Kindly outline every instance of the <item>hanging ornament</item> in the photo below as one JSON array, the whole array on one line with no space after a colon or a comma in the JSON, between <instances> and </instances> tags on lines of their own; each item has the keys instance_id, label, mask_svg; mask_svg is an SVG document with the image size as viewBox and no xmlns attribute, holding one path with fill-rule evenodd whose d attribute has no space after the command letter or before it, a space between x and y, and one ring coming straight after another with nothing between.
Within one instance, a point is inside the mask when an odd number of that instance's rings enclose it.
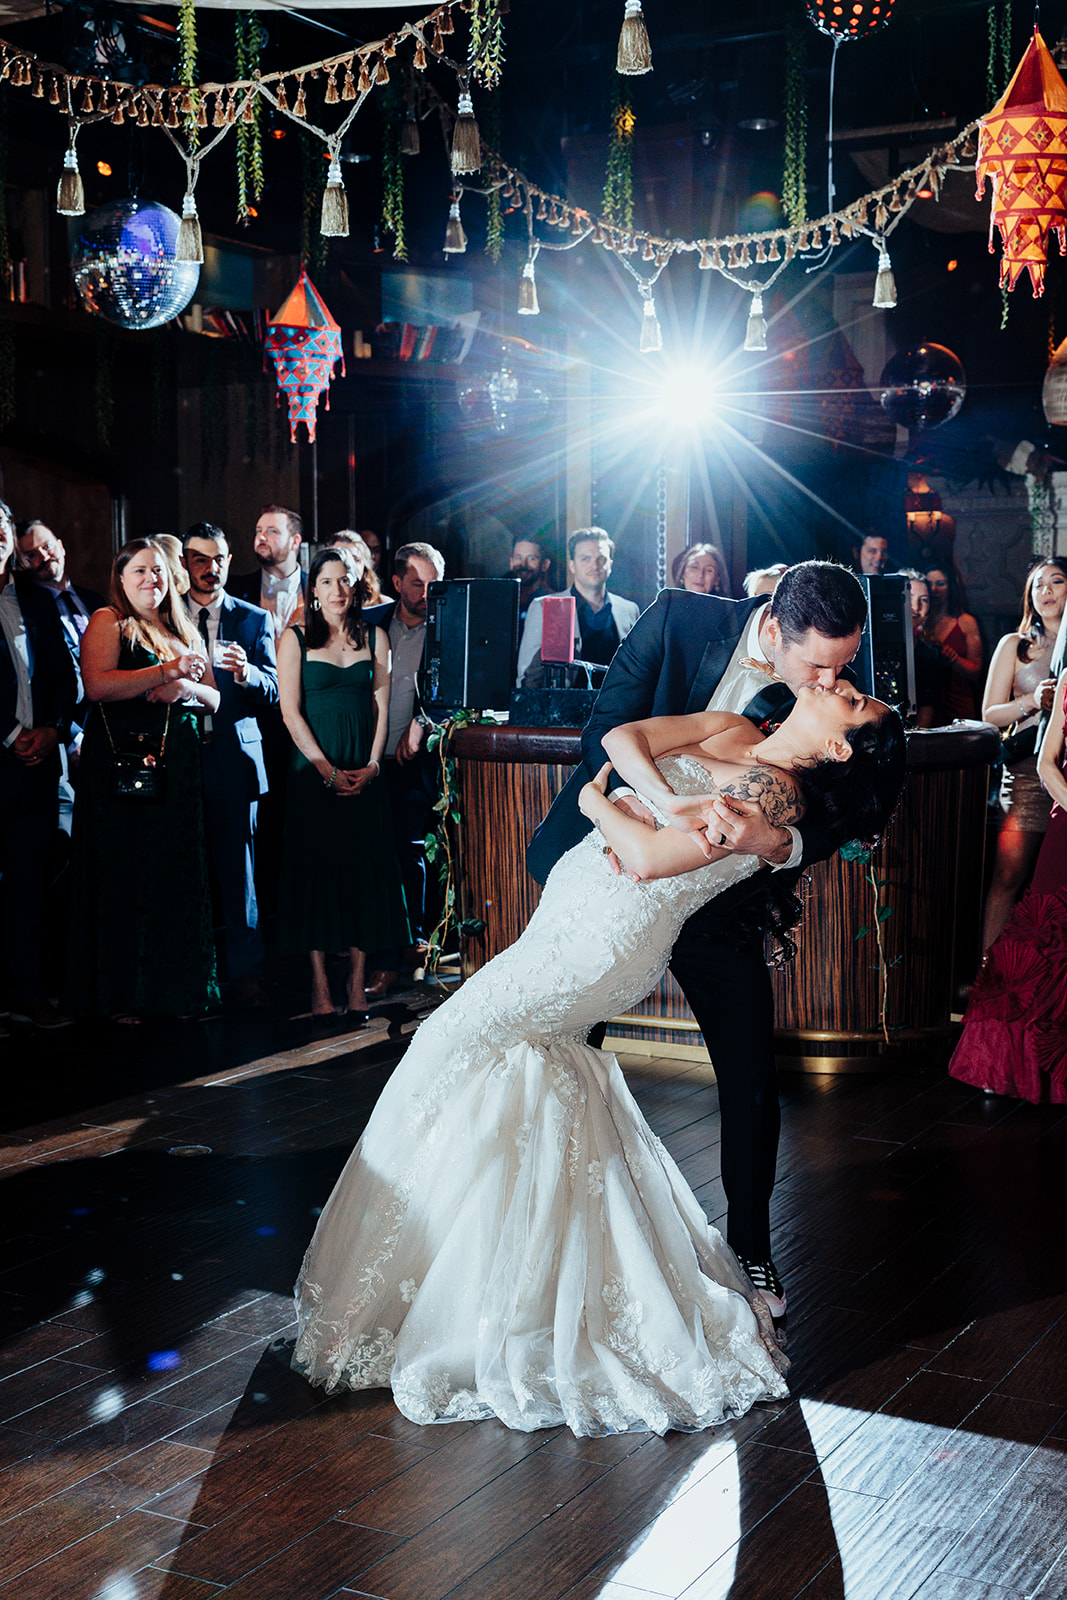
<instances>
[{"instance_id":1,"label":"hanging ornament","mask_svg":"<svg viewBox=\"0 0 1067 1600\"><path fill-rule=\"evenodd\" d=\"M752 301L748 318L744 346L745 351L767 351L767 327L764 314L762 291L759 287L752 292Z\"/></svg>"},{"instance_id":2,"label":"hanging ornament","mask_svg":"<svg viewBox=\"0 0 1067 1600\"><path fill-rule=\"evenodd\" d=\"M651 48L642 10L641 0L625 0L625 12L620 34L616 67L618 73L629 76L646 74L652 70Z\"/></svg>"},{"instance_id":3,"label":"hanging ornament","mask_svg":"<svg viewBox=\"0 0 1067 1600\"><path fill-rule=\"evenodd\" d=\"M198 216L194 193L191 180L183 199L182 217L175 249L175 260L182 263L203 264L204 256L201 227Z\"/></svg>"},{"instance_id":4,"label":"hanging ornament","mask_svg":"<svg viewBox=\"0 0 1067 1600\"><path fill-rule=\"evenodd\" d=\"M56 208L60 215L79 216L84 214L84 184L78 167L76 144L79 128L79 124L71 124L70 141L64 156L63 170L58 184Z\"/></svg>"},{"instance_id":5,"label":"hanging ornament","mask_svg":"<svg viewBox=\"0 0 1067 1600\"><path fill-rule=\"evenodd\" d=\"M518 315L539 315L539 306L535 276L535 262L537 251L534 247L523 267L519 286Z\"/></svg>"},{"instance_id":6,"label":"hanging ornament","mask_svg":"<svg viewBox=\"0 0 1067 1600\"><path fill-rule=\"evenodd\" d=\"M453 173L464 174L478 172L483 164L479 131L473 113L473 103L466 79L461 79L456 121L453 131L451 154L451 166Z\"/></svg>"},{"instance_id":7,"label":"hanging ornament","mask_svg":"<svg viewBox=\"0 0 1067 1600\"><path fill-rule=\"evenodd\" d=\"M894 309L897 304L897 291L888 250L884 241L880 238L877 242L879 255L873 302L873 307L879 309Z\"/></svg>"},{"instance_id":8,"label":"hanging ornament","mask_svg":"<svg viewBox=\"0 0 1067 1600\"><path fill-rule=\"evenodd\" d=\"M165 324L186 308L198 284L199 266L177 261L176 252L181 219L168 208L154 202L127 197L91 212L81 225L72 255L72 270L76 288L89 311L128 330L144 330Z\"/></svg>"},{"instance_id":9,"label":"hanging ornament","mask_svg":"<svg viewBox=\"0 0 1067 1600\"><path fill-rule=\"evenodd\" d=\"M443 253L450 254L458 254L465 253L467 248L467 240L462 224L460 213L460 194L453 194L450 205L449 216L443 248Z\"/></svg>"},{"instance_id":10,"label":"hanging ornament","mask_svg":"<svg viewBox=\"0 0 1067 1600\"><path fill-rule=\"evenodd\" d=\"M987 177L992 185L989 250L994 250L993 233L998 228L1002 238L1000 285L1012 290L1024 267L1028 270L1035 298L1043 293L1049 233L1056 232L1063 253L1067 226L1067 87L1037 29L1002 98L980 124L976 170L978 199L982 199Z\"/></svg>"},{"instance_id":11,"label":"hanging ornament","mask_svg":"<svg viewBox=\"0 0 1067 1600\"><path fill-rule=\"evenodd\" d=\"M915 349L898 354L889 361L881 374L879 399L882 407L895 423L906 428L927 429L936 427L953 418L962 406L966 391L965 372L957 357L944 346L925 341Z\"/></svg>"},{"instance_id":12,"label":"hanging ornament","mask_svg":"<svg viewBox=\"0 0 1067 1600\"><path fill-rule=\"evenodd\" d=\"M293 290L268 327L264 343L266 352L274 363L278 388L287 396L291 442L297 442L297 426L302 421L306 424L309 442L315 442L317 408L320 397L325 393L327 410L329 406L328 390L334 368L340 362L342 376L344 369L340 328L307 276L306 270L302 268Z\"/></svg>"},{"instance_id":13,"label":"hanging ornament","mask_svg":"<svg viewBox=\"0 0 1067 1600\"><path fill-rule=\"evenodd\" d=\"M890 21L895 0L806 0L808 18L815 28L837 41L850 41L865 38L878 31Z\"/></svg>"},{"instance_id":14,"label":"hanging ornament","mask_svg":"<svg viewBox=\"0 0 1067 1600\"><path fill-rule=\"evenodd\" d=\"M663 344L661 327L657 317L651 287L642 284L641 291L644 301L639 347L640 353L651 353L661 350Z\"/></svg>"},{"instance_id":15,"label":"hanging ornament","mask_svg":"<svg viewBox=\"0 0 1067 1600\"><path fill-rule=\"evenodd\" d=\"M320 231L323 237L346 237L349 233L349 220L347 196L344 187L338 153L338 147L334 144L329 147L330 156L326 186L323 194L321 214Z\"/></svg>"}]
</instances>

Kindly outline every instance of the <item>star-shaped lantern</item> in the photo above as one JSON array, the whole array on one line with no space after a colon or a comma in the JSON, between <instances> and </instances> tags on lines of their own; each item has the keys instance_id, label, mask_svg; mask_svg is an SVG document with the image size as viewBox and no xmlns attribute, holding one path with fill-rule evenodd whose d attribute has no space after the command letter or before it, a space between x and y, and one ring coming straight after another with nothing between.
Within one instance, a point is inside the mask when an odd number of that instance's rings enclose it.
<instances>
[{"instance_id":1,"label":"star-shaped lantern","mask_svg":"<svg viewBox=\"0 0 1067 1600\"><path fill-rule=\"evenodd\" d=\"M292 442L296 443L298 422L306 423L310 443L315 441L317 404L325 391L329 410L328 388L337 362L341 362L341 375L345 372L340 328L302 267L296 285L276 315L271 320L265 337L265 348L274 363L278 388L287 396Z\"/></svg>"},{"instance_id":2,"label":"star-shaped lantern","mask_svg":"<svg viewBox=\"0 0 1067 1600\"><path fill-rule=\"evenodd\" d=\"M1067 87L1037 29L1001 100L980 123L977 164L978 198L982 198L987 177L993 183L989 247L992 252L994 229L999 228L1003 243L1000 286L1012 289L1024 267L1029 271L1035 297L1043 293L1049 234L1055 230L1063 253L1067 223Z\"/></svg>"}]
</instances>

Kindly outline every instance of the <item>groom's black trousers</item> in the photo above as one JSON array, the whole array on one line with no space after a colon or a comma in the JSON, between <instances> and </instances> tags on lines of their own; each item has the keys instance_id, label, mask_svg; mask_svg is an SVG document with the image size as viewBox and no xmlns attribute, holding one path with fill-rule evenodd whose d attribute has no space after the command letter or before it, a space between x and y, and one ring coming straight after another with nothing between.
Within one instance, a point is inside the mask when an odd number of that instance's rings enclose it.
<instances>
[{"instance_id":1,"label":"groom's black trousers","mask_svg":"<svg viewBox=\"0 0 1067 1600\"><path fill-rule=\"evenodd\" d=\"M728 1241L735 1252L756 1261L771 1256L769 1204L774 1184L780 1125L780 1113L773 1033L773 997L761 930L739 941L737 933L704 925L705 919L699 911L682 929L669 963L700 1028L716 1074L721 1121L721 1173L728 1204Z\"/></svg>"}]
</instances>

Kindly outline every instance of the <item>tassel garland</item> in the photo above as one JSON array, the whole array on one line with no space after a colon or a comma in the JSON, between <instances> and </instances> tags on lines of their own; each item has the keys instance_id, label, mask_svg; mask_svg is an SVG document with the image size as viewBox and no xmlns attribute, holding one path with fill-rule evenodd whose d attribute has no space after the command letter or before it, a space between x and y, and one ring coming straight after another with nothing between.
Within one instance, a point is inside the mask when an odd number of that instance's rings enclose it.
<instances>
[{"instance_id":1,"label":"tassel garland","mask_svg":"<svg viewBox=\"0 0 1067 1600\"><path fill-rule=\"evenodd\" d=\"M889 255L884 243L879 240L879 256L873 302L874 309L894 309L897 304L897 289Z\"/></svg>"},{"instance_id":2,"label":"tassel garland","mask_svg":"<svg viewBox=\"0 0 1067 1600\"><path fill-rule=\"evenodd\" d=\"M204 257L201 228L197 212L194 194L191 189L184 194L182 216L175 249L175 262L203 264Z\"/></svg>"},{"instance_id":3,"label":"tassel garland","mask_svg":"<svg viewBox=\"0 0 1067 1600\"><path fill-rule=\"evenodd\" d=\"M475 173L483 166L479 130L473 114L473 100L468 90L463 89L459 96L456 123L453 132L451 159L452 171L457 174Z\"/></svg>"},{"instance_id":4,"label":"tassel garland","mask_svg":"<svg viewBox=\"0 0 1067 1600\"><path fill-rule=\"evenodd\" d=\"M79 216L84 214L84 185L78 166L76 151L73 140L64 155L64 163L57 191L57 210L60 215Z\"/></svg>"},{"instance_id":5,"label":"tassel garland","mask_svg":"<svg viewBox=\"0 0 1067 1600\"><path fill-rule=\"evenodd\" d=\"M624 17L619 42L616 69L619 74L628 76L643 75L652 70L651 48L642 10L641 0L626 0Z\"/></svg>"},{"instance_id":6,"label":"tassel garland","mask_svg":"<svg viewBox=\"0 0 1067 1600\"><path fill-rule=\"evenodd\" d=\"M327 183L323 194L320 229L322 237L344 237L349 235L349 217L347 196L344 188L340 164L335 154L331 156L328 169Z\"/></svg>"},{"instance_id":7,"label":"tassel garland","mask_svg":"<svg viewBox=\"0 0 1067 1600\"><path fill-rule=\"evenodd\" d=\"M454 197L451 203L443 250L447 254L461 254L466 252L467 246L467 241L460 217L460 203L458 197Z\"/></svg>"},{"instance_id":8,"label":"tassel garland","mask_svg":"<svg viewBox=\"0 0 1067 1600\"><path fill-rule=\"evenodd\" d=\"M744 343L744 351L765 351L767 347L767 327L764 315L762 293L758 288L753 293Z\"/></svg>"}]
</instances>

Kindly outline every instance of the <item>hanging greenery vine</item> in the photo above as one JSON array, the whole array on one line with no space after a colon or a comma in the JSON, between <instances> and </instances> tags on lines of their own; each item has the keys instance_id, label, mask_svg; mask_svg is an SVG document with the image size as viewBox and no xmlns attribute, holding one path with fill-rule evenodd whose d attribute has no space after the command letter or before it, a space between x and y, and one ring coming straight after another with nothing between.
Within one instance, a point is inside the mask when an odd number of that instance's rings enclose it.
<instances>
[{"instance_id":1,"label":"hanging greenery vine","mask_svg":"<svg viewBox=\"0 0 1067 1600\"><path fill-rule=\"evenodd\" d=\"M490 190L486 203L486 233L485 252L494 263L499 263L502 254L505 234L504 211L500 187L493 185ZM487 139L494 149L499 149L501 130L501 113L499 85L487 98L483 119Z\"/></svg>"},{"instance_id":2,"label":"hanging greenery vine","mask_svg":"<svg viewBox=\"0 0 1067 1600\"><path fill-rule=\"evenodd\" d=\"M246 226L250 220L250 206L261 202L264 188L261 112L261 96L255 95L237 123L236 136L237 205L237 220ZM266 40L265 32L253 13L246 12L235 15L235 66L240 79L252 80L259 74L262 48Z\"/></svg>"},{"instance_id":3,"label":"hanging greenery vine","mask_svg":"<svg viewBox=\"0 0 1067 1600\"><path fill-rule=\"evenodd\" d=\"M327 175L318 144L311 135L301 132L299 138L301 151L302 181L301 260L314 272L320 271L325 264L330 240L319 233L318 224Z\"/></svg>"},{"instance_id":4,"label":"hanging greenery vine","mask_svg":"<svg viewBox=\"0 0 1067 1600\"><path fill-rule=\"evenodd\" d=\"M16 413L15 386L16 349L13 319L11 315L11 285L12 277L6 206L6 185L8 146L7 129L8 99L6 83L0 83L0 429L7 428L14 422Z\"/></svg>"},{"instance_id":5,"label":"hanging greenery vine","mask_svg":"<svg viewBox=\"0 0 1067 1600\"><path fill-rule=\"evenodd\" d=\"M611 118L611 131L602 208L606 221L628 229L633 226L633 139L636 120L632 107L630 79L616 73L614 79Z\"/></svg>"},{"instance_id":6,"label":"hanging greenery vine","mask_svg":"<svg viewBox=\"0 0 1067 1600\"><path fill-rule=\"evenodd\" d=\"M407 114L407 101L398 80L394 79L383 89L382 201L382 227L393 236L393 258L402 262L407 260L404 209L404 177L402 151L402 137Z\"/></svg>"},{"instance_id":7,"label":"hanging greenery vine","mask_svg":"<svg viewBox=\"0 0 1067 1600\"><path fill-rule=\"evenodd\" d=\"M1011 74L1011 39L1012 25L1011 0L996 0L988 7L987 18L988 49L986 89L990 105L997 101L1006 88Z\"/></svg>"},{"instance_id":8,"label":"hanging greenery vine","mask_svg":"<svg viewBox=\"0 0 1067 1600\"><path fill-rule=\"evenodd\" d=\"M472 0L470 7L470 28L469 61L473 73L487 89L494 89L500 81L504 59L504 42L503 7L499 0Z\"/></svg>"},{"instance_id":9,"label":"hanging greenery vine","mask_svg":"<svg viewBox=\"0 0 1067 1600\"><path fill-rule=\"evenodd\" d=\"M457 775L455 759L451 752L455 731L484 721L479 711L457 710L446 723L431 730L427 738L427 750L437 758L441 794L433 807L438 819L436 829L424 839L427 860L437 871L443 902L441 916L429 937L425 971L427 978L434 978L447 941L454 930L461 937L474 936L484 931L485 923L475 918L460 919L457 914L456 885L456 868L452 830L461 824L462 816L457 789Z\"/></svg>"},{"instance_id":10,"label":"hanging greenery vine","mask_svg":"<svg viewBox=\"0 0 1067 1600\"><path fill-rule=\"evenodd\" d=\"M787 26L785 43L784 130L782 209L788 221L795 226L807 220L806 199L807 113L806 60L809 29L802 22L794 21Z\"/></svg>"},{"instance_id":11,"label":"hanging greenery vine","mask_svg":"<svg viewBox=\"0 0 1067 1600\"><path fill-rule=\"evenodd\" d=\"M195 0L180 0L178 24L178 81L184 91L181 100L181 112L190 142L195 146L199 138L197 117L200 97L196 88L197 80L197 41Z\"/></svg>"},{"instance_id":12,"label":"hanging greenery vine","mask_svg":"<svg viewBox=\"0 0 1067 1600\"><path fill-rule=\"evenodd\" d=\"M839 854L844 861L855 862L865 869L863 875L871 890L873 907L873 921L858 928L854 936L857 943L866 938L873 927L876 940L880 990L880 1025L885 1043L890 1044L888 1017L888 977L890 970L903 958L899 956L888 962L883 935L883 926L892 915L892 907L883 903L882 892L888 884L888 879L878 877L874 861L875 845L865 841L853 840L842 845Z\"/></svg>"}]
</instances>

